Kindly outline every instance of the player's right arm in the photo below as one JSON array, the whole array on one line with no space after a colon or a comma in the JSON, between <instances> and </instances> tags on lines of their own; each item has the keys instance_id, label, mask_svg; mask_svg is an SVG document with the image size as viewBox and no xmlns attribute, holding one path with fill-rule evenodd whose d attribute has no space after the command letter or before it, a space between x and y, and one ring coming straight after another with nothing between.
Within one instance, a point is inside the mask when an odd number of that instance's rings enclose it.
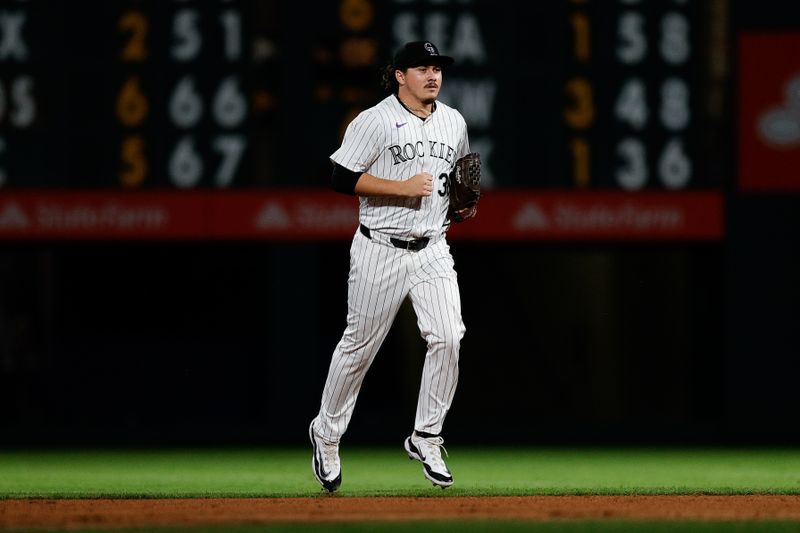
<instances>
[{"instance_id":1,"label":"player's right arm","mask_svg":"<svg viewBox=\"0 0 800 533\"><path fill-rule=\"evenodd\" d=\"M425 172L417 174L406 180L388 180L377 177L367 173L362 173L355 185L354 191L356 195L364 197L389 197L418 198L432 195L433 185L433 178L430 173Z\"/></svg>"},{"instance_id":2,"label":"player's right arm","mask_svg":"<svg viewBox=\"0 0 800 533\"><path fill-rule=\"evenodd\" d=\"M388 180L377 177L365 172L361 173L352 171L335 162L331 181L333 189L342 193L364 197L386 197L417 198L432 195L433 179L431 174L427 173L417 174L406 180Z\"/></svg>"},{"instance_id":3,"label":"player's right arm","mask_svg":"<svg viewBox=\"0 0 800 533\"><path fill-rule=\"evenodd\" d=\"M330 159L334 164L332 179L332 189L342 193L364 197L383 197L418 198L432 195L433 177L428 173L421 173L404 180L380 178L365 172L379 156L384 144L385 126L381 118L370 110L361 113L348 125L340 148L332 154Z\"/></svg>"}]
</instances>

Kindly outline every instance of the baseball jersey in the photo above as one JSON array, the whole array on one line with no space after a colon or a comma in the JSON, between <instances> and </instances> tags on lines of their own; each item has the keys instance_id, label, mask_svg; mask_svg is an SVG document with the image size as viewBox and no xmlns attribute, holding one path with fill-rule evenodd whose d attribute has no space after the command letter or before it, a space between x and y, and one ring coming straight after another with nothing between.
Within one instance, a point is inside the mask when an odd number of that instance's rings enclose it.
<instances>
[{"instance_id":1,"label":"baseball jersey","mask_svg":"<svg viewBox=\"0 0 800 533\"><path fill-rule=\"evenodd\" d=\"M433 193L426 198L360 197L359 216L361 223L373 230L406 239L436 236L446 230L445 226L449 199L447 178L456 160L470 151L465 120L457 110L437 101L434 112L424 120L410 112L395 95L390 95L375 106L360 113L347 127L341 147L329 157L332 161L354 172L366 173L385 180L406 180L419 173L428 172L433 176Z\"/></svg>"}]
</instances>

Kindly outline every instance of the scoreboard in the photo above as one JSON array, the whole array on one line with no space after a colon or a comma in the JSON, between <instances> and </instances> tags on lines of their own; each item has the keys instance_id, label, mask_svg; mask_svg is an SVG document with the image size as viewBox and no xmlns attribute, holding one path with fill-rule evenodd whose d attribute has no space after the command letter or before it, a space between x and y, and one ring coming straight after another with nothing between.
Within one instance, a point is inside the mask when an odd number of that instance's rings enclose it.
<instances>
[{"instance_id":1,"label":"scoreboard","mask_svg":"<svg viewBox=\"0 0 800 533\"><path fill-rule=\"evenodd\" d=\"M380 69L405 40L430 39L457 62L445 72L441 99L460 110L469 125L471 147L482 155L487 190L522 189L533 191L717 191L733 176L729 0L552 0L520 3L509 0L333 0L305 2L270 0L107 0L83 7L67 2L1 0L0 5L0 193L18 191L241 191L328 187L331 154L353 116L386 96L379 86Z\"/></svg>"},{"instance_id":2,"label":"scoreboard","mask_svg":"<svg viewBox=\"0 0 800 533\"><path fill-rule=\"evenodd\" d=\"M105 187L136 188L149 186L187 188L206 186L229 187L244 174L244 157L250 143L249 134L254 114L268 108L270 103L252 90L251 82L262 72L249 45L253 38L243 5L236 2L103 2L78 10L74 4L37 1L0 3L0 24L4 46L0 54L0 120L4 151L0 164L6 185L18 187ZM269 79L264 79L261 86L269 87ZM257 58L268 59L268 51Z\"/></svg>"},{"instance_id":3,"label":"scoreboard","mask_svg":"<svg viewBox=\"0 0 800 533\"><path fill-rule=\"evenodd\" d=\"M478 149L489 154L490 167L498 185L571 188L654 189L669 190L718 186L727 170L719 162L728 156L729 123L727 71L720 72L727 58L725 3L672 0L564 0L532 3L498 16L491 4L473 4L471 10L458 3L451 4L450 32L440 32L457 56L468 58L445 81L445 93L466 116ZM441 27L437 14L419 15L423 26ZM396 43L407 36L399 34Z\"/></svg>"},{"instance_id":4,"label":"scoreboard","mask_svg":"<svg viewBox=\"0 0 800 533\"><path fill-rule=\"evenodd\" d=\"M725 108L726 72L725 0L556 0L528 3L481 1L344 0L288 5L273 0L228 0L184 1L108 0L79 10L74 4L33 0L0 2L0 166L3 186L23 187L216 188L315 184L327 170L327 155L337 146L344 124L379 99L378 69L404 40L429 38L458 61L446 74L442 98L461 110L467 119L474 148L485 156L490 183L497 186L642 189L679 189L720 185L729 148L721 143L730 124Z\"/></svg>"}]
</instances>

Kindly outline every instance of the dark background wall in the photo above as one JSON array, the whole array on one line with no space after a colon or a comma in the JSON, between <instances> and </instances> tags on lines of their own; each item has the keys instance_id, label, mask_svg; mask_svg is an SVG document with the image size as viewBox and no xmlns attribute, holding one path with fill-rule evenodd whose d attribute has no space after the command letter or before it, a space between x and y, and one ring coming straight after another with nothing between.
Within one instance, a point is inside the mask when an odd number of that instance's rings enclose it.
<instances>
[{"instance_id":1,"label":"dark background wall","mask_svg":"<svg viewBox=\"0 0 800 533\"><path fill-rule=\"evenodd\" d=\"M720 190L725 197L725 233L720 241L455 242L452 248L460 281L467 332L461 352L461 380L446 426L446 438L475 443L795 443L800 436L796 422L800 285L800 198L796 192L746 192L737 187L736 124L736 36L743 31L799 31L794 9L779 2L717 2L729 8L727 46L731 68L722 102L723 116L700 118L692 155L703 172L689 187ZM303 242L30 242L0 241L0 445L239 444L300 443L317 408L331 353L345 324L348 253L347 241ZM277 87L291 74L296 92L286 94L274 114L252 118L245 131L255 146L237 177L243 187L295 184L326 186L327 160L349 103L308 108L308 95L319 79L335 78L334 69L308 61L298 52L278 60L282 75L252 74ZM411 307L405 305L368 375L347 438L352 442L399 442L412 426L424 348ZM573 188L561 163L550 161L531 183L520 167L525 151L494 158L495 186ZM475 136L496 141L501 156L519 96L515 92L497 105L494 129L477 127ZM247 23L273 34L278 45L289 41L273 20L299 15L265 2L254 11L263 15ZM108 186L105 165L114 149L90 161L98 173L85 184L51 174L45 188ZM325 51L335 37L301 25L302 41ZM475 69L491 78L502 67L514 65L517 73L526 70L509 55ZM501 29L516 17L512 3L483 22ZM294 117L294 141L276 140L286 117ZM285 151L306 156L294 167L278 156ZM599 189L616 187L600 167ZM305 142L321 153L313 158L297 147ZM319 122L324 130L316 135L300 125ZM389 24L389 8L379 12L376 25ZM426 13L432 7L417 1L414 12ZM11 173L8 187L26 189ZM543 72L564 68L554 59ZM487 3L477 2L474 10L489 12ZM18 174L34 175L38 165ZM319 111L336 118L320 120Z\"/></svg>"},{"instance_id":2,"label":"dark background wall","mask_svg":"<svg viewBox=\"0 0 800 533\"><path fill-rule=\"evenodd\" d=\"M4 293L16 316L7 317L16 345L8 348L1 384L7 441L50 439L148 442L166 440L293 442L317 408L330 354L344 326L348 256L346 243L312 245L232 244L15 246L5 252L15 276L5 277ZM726 380L724 251L720 245L627 246L462 244L454 247L468 332L463 342L459 391L448 421L448 434L469 441L522 441L708 438L724 429ZM365 384L350 433L353 439L380 440L389 435L402 436L412 422L424 350L412 308L404 306Z\"/></svg>"}]
</instances>

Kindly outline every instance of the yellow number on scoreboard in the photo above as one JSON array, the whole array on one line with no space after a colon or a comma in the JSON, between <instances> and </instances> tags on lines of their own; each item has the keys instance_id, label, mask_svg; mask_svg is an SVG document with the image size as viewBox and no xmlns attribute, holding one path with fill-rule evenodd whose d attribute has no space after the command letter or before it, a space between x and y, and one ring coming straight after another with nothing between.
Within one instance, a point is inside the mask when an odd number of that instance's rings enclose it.
<instances>
[{"instance_id":1,"label":"yellow number on scoreboard","mask_svg":"<svg viewBox=\"0 0 800 533\"><path fill-rule=\"evenodd\" d=\"M582 138L576 138L571 140L570 144L573 160L573 173L575 184L579 187L583 188L588 186L590 181L590 147L587 141Z\"/></svg>"},{"instance_id":2,"label":"yellow number on scoreboard","mask_svg":"<svg viewBox=\"0 0 800 533\"><path fill-rule=\"evenodd\" d=\"M145 154L145 144L143 138L138 136L130 136L124 139L121 146L121 157L122 169L120 173L120 183L126 187L139 187L144 181L147 175L148 166Z\"/></svg>"},{"instance_id":3,"label":"yellow number on scoreboard","mask_svg":"<svg viewBox=\"0 0 800 533\"><path fill-rule=\"evenodd\" d=\"M567 123L574 129L585 129L592 125L595 112L593 100L593 93L592 86L584 78L574 78L567 82L566 89L567 94L572 97L573 105L567 108L564 115Z\"/></svg>"},{"instance_id":4,"label":"yellow number on scoreboard","mask_svg":"<svg viewBox=\"0 0 800 533\"><path fill-rule=\"evenodd\" d=\"M148 56L148 52L146 44L146 40L149 27L148 20L141 11L129 11L122 16L119 20L118 27L121 32L130 33L130 37L122 51L121 57L123 61L130 62L138 62L145 61Z\"/></svg>"},{"instance_id":5,"label":"yellow number on scoreboard","mask_svg":"<svg viewBox=\"0 0 800 533\"><path fill-rule=\"evenodd\" d=\"M116 110L119 121L126 127L136 127L142 124L146 118L149 108L147 99L140 89L138 76L131 76L123 86L118 96Z\"/></svg>"},{"instance_id":6,"label":"yellow number on scoreboard","mask_svg":"<svg viewBox=\"0 0 800 533\"><path fill-rule=\"evenodd\" d=\"M590 60L591 50L591 39L589 18L584 13L573 13L570 18L574 35L574 41L573 46L576 59L584 62Z\"/></svg>"},{"instance_id":7,"label":"yellow number on scoreboard","mask_svg":"<svg viewBox=\"0 0 800 533\"><path fill-rule=\"evenodd\" d=\"M373 20L374 14L374 9L370 0L345 0L341 3L339 13L342 24L350 31L361 31L367 28Z\"/></svg>"}]
</instances>

